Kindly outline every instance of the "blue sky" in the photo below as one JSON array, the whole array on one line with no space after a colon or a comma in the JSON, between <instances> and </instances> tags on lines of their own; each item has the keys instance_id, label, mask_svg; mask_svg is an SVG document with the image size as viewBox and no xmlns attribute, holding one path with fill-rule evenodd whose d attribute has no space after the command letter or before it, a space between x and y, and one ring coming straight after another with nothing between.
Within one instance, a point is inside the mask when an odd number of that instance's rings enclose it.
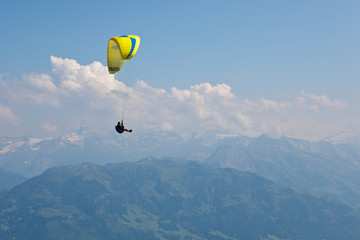
<instances>
[{"instance_id":1,"label":"blue sky","mask_svg":"<svg viewBox=\"0 0 360 240\"><path fill-rule=\"evenodd\" d=\"M71 114L65 107L66 97L56 99L58 105L46 108L38 101L31 106L18 102L19 97L12 97L17 88L22 88L26 96L34 85L46 84L42 74L50 76L50 81L60 89L65 72L53 75L54 61L60 69L59 60L50 61L50 57L73 60L82 66L90 66L94 61L106 66L106 50L108 38L125 34L135 34L141 37L140 49L134 59L134 78L142 81L156 92L163 89L168 95L175 94L171 89L196 91L202 87L223 91L215 86L223 84L231 88L230 92L241 103L228 111L239 109L240 114L248 118L254 128L253 135L274 132L275 124L283 125L280 119L270 127L258 119L266 116L255 114L261 110L250 109L254 112L249 115L249 102L260 105L271 101L279 106L299 105L300 98L307 99L310 108L317 111L318 124L331 116L346 115L346 119L337 119L338 123L350 129L349 124L358 131L360 111L358 106L360 85L360 1L318 1L44 1L1 1L0 27L1 31L0 46L0 73L2 84L0 106L10 117L1 121L4 135L20 135L8 122L28 125L27 134L36 134L39 119L33 118L27 109L33 109L43 120L46 112L56 114ZM75 130L78 124L73 121L63 128L60 122L47 123L55 129ZM288 107L288 112L276 113L267 113L266 118L275 116L289 122L285 117L292 111L301 111ZM144 87L134 82L127 85L134 88L134 100L139 93L135 90ZM198 114L196 118L189 117L190 121L200 122L207 118ZM303 137L283 130L276 130L280 133ZM311 119L311 113L303 113L302 118ZM245 124L236 133L244 134ZM175 125L170 120L162 126ZM134 113L128 113L134 118L139 117ZM173 110L174 106L161 106ZM336 107L334 111L329 110L329 106ZM232 134L229 129L225 134ZM325 109L319 107L321 102ZM221 123L231 124L225 120ZM298 127L294 122L293 129ZM338 132L345 131L340 127ZM334 121L331 125L336 129ZM209 83L210 87L202 84Z\"/></svg>"}]
</instances>

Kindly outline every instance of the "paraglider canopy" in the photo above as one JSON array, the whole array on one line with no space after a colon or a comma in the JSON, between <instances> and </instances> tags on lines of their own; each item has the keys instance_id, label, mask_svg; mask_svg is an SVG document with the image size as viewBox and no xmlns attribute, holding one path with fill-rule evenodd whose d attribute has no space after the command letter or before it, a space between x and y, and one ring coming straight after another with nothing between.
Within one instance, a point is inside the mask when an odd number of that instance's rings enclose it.
<instances>
[{"instance_id":1,"label":"paraglider canopy","mask_svg":"<svg viewBox=\"0 0 360 240\"><path fill-rule=\"evenodd\" d=\"M108 47L107 61L108 65L108 70L110 74L115 74L121 70L127 60L130 60L136 53L138 49L140 43L140 39L138 36L134 35L124 35L122 36L114 37L109 40Z\"/></svg>"}]
</instances>

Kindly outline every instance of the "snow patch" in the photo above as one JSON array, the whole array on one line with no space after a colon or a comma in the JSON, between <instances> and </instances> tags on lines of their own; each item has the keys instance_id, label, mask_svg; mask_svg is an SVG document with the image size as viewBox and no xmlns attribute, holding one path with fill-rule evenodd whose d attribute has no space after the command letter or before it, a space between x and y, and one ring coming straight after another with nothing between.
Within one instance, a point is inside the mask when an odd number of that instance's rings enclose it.
<instances>
[{"instance_id":1,"label":"snow patch","mask_svg":"<svg viewBox=\"0 0 360 240\"><path fill-rule=\"evenodd\" d=\"M1 151L0 149L0 154L4 154L10 151L13 152L19 147L23 145L24 144L26 143L24 141L20 141L18 142L9 142L9 145L5 146Z\"/></svg>"},{"instance_id":2,"label":"snow patch","mask_svg":"<svg viewBox=\"0 0 360 240\"><path fill-rule=\"evenodd\" d=\"M39 143L43 141L43 139L35 138L30 138L28 142L29 147L30 146L34 146L32 145Z\"/></svg>"},{"instance_id":3,"label":"snow patch","mask_svg":"<svg viewBox=\"0 0 360 240\"><path fill-rule=\"evenodd\" d=\"M82 144L83 140L84 140L84 136L82 136L76 133L72 133L67 135L63 137L62 136L62 141L69 142L73 144Z\"/></svg>"}]
</instances>

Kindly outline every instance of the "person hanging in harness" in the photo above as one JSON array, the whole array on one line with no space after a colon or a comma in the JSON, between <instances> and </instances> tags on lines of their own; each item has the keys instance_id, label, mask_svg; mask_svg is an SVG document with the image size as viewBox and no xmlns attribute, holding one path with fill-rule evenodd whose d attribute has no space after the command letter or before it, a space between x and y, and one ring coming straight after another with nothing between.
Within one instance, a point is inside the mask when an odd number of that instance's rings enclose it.
<instances>
[{"instance_id":1,"label":"person hanging in harness","mask_svg":"<svg viewBox=\"0 0 360 240\"><path fill-rule=\"evenodd\" d=\"M132 129L126 129L123 124L123 121L120 122L122 123L118 122L118 123L115 127L116 131L121 134L122 133L125 131L130 132L132 132Z\"/></svg>"}]
</instances>

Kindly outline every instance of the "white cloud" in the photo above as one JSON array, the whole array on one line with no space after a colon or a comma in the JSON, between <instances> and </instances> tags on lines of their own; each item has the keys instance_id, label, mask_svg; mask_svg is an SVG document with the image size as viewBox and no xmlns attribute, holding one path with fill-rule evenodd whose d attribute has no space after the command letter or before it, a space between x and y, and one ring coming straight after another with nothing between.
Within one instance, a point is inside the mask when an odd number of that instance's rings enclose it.
<instances>
[{"instance_id":1,"label":"white cloud","mask_svg":"<svg viewBox=\"0 0 360 240\"><path fill-rule=\"evenodd\" d=\"M312 100L317 104L323 106L330 107L338 109L346 109L347 107L346 103L340 100L332 100L328 97L325 95L320 95L320 96L312 94L308 94L303 91L301 91L301 95L307 98Z\"/></svg>"},{"instance_id":2,"label":"white cloud","mask_svg":"<svg viewBox=\"0 0 360 240\"><path fill-rule=\"evenodd\" d=\"M60 89L65 92L76 92L78 93L83 92L92 93L98 96L105 96L112 93L110 91L117 90L119 91L126 87L125 85L115 80L114 75L110 75L107 71L107 67L103 66L100 62L94 62L86 66L82 66L74 60L65 58L65 59L60 58L51 56L50 60L53 65L53 73L59 77Z\"/></svg>"},{"instance_id":3,"label":"white cloud","mask_svg":"<svg viewBox=\"0 0 360 240\"><path fill-rule=\"evenodd\" d=\"M171 123L167 122L164 122L162 126L162 130L165 131L174 131L174 127Z\"/></svg>"},{"instance_id":4,"label":"white cloud","mask_svg":"<svg viewBox=\"0 0 360 240\"><path fill-rule=\"evenodd\" d=\"M47 122L46 122L42 124L41 127L41 128L47 132L54 132L58 130L58 127L55 125L51 124Z\"/></svg>"},{"instance_id":5,"label":"white cloud","mask_svg":"<svg viewBox=\"0 0 360 240\"><path fill-rule=\"evenodd\" d=\"M55 85L52 81L52 79L49 75L45 74L40 74L32 73L30 74L25 76L24 78L28 80L30 84L39 88L40 89L47 91L53 92L56 90L56 86Z\"/></svg>"},{"instance_id":6,"label":"white cloud","mask_svg":"<svg viewBox=\"0 0 360 240\"><path fill-rule=\"evenodd\" d=\"M231 88L225 84L221 84L214 86L208 83L191 86L190 89L180 90L174 87L168 92L162 89L155 89L150 87L143 81L138 81L133 91L129 96L129 107L127 113L129 118L133 119L137 125L145 127L148 125L152 128L162 130L174 131L183 136L188 136L194 133L205 133L206 131L221 132L219 133L233 131L239 133L243 130L247 130L251 131L251 120L243 114L237 103L239 100L230 92ZM143 119L147 119L146 123Z\"/></svg>"},{"instance_id":7,"label":"white cloud","mask_svg":"<svg viewBox=\"0 0 360 240\"><path fill-rule=\"evenodd\" d=\"M291 103L287 102L285 102L281 103L266 99L262 98L261 97L260 102L264 110L268 110L281 111L279 110L287 108L289 109L293 107Z\"/></svg>"},{"instance_id":8,"label":"white cloud","mask_svg":"<svg viewBox=\"0 0 360 240\"><path fill-rule=\"evenodd\" d=\"M152 87L142 80L138 80L133 88L126 85L127 79L125 75L115 75L124 82L115 79L114 75L108 74L107 68L97 61L85 66L81 65L74 60L51 56L52 75L32 73L24 77L30 85L12 84L0 77L0 101L7 102L14 109L25 109L20 117L27 120L29 125L43 124L34 129L48 133L66 133L77 129L81 126L87 126L93 129L108 131L113 131L113 125L120 119L126 103L125 125L140 132L161 130L175 132L185 137L193 135L200 135L211 132L218 136L239 135L257 136L263 133L276 136L284 135L309 139L320 139L331 135L335 132L351 132L360 134L360 122L353 123L354 113L350 114L349 108L342 100L333 100L325 95L308 94L303 91L292 100L281 102L263 98L258 100L240 99L231 92L231 87L224 83L213 86L209 83L204 83L191 86L187 89L178 89L174 87L169 91ZM18 118L7 108L0 106L0 111L6 113L7 119Z\"/></svg>"},{"instance_id":9,"label":"white cloud","mask_svg":"<svg viewBox=\"0 0 360 240\"><path fill-rule=\"evenodd\" d=\"M19 119L12 111L9 107L4 106L0 104L0 123L9 123L14 125L18 125L20 120Z\"/></svg>"}]
</instances>

